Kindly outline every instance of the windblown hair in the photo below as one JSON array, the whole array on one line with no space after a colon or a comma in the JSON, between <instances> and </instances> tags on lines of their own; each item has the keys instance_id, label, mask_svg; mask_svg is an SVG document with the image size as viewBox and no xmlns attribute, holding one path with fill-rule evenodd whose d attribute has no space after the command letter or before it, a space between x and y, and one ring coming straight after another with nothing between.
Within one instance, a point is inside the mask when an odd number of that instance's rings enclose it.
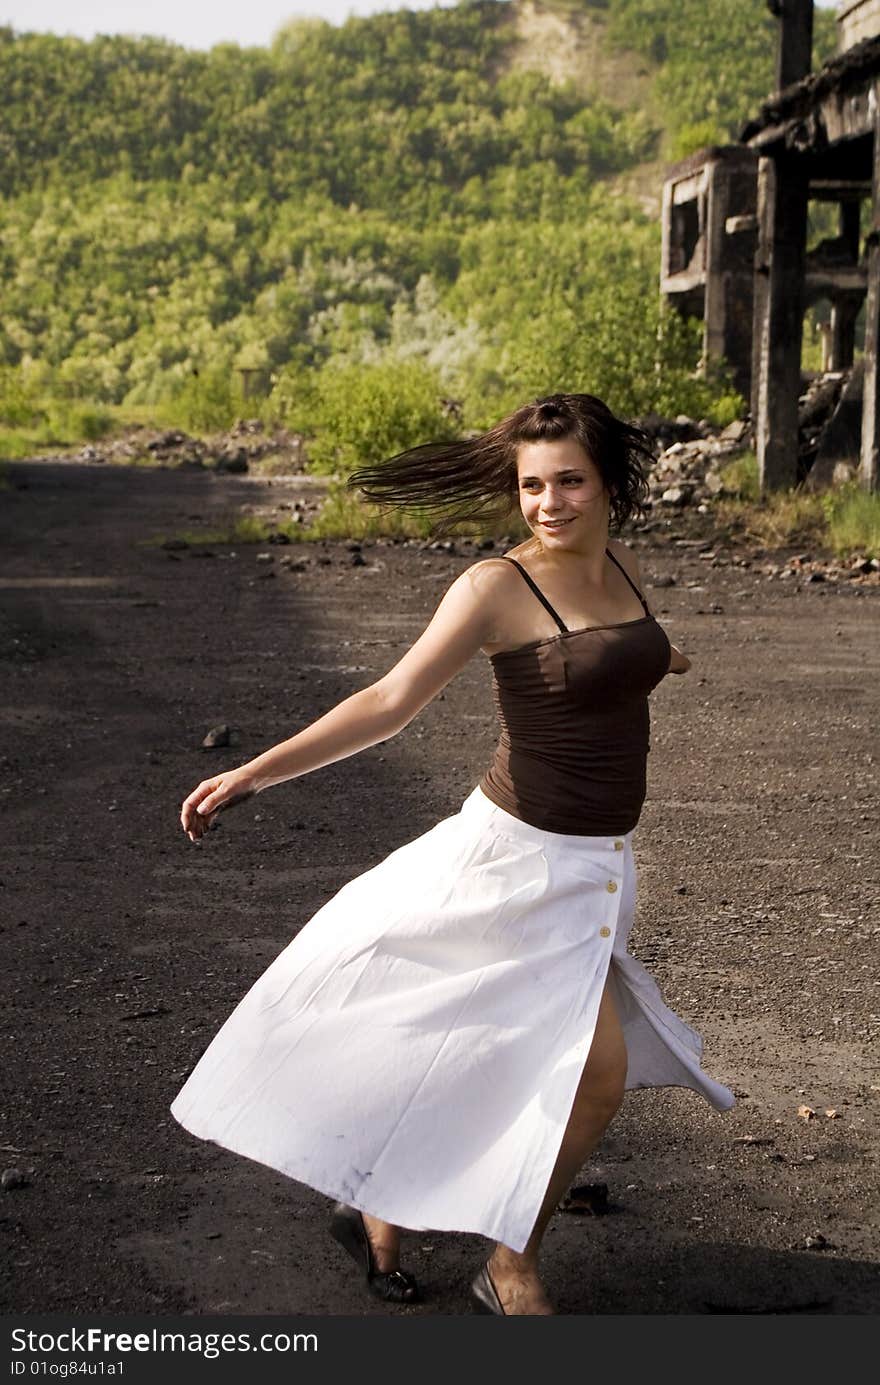
<instances>
[{"instance_id":1,"label":"windblown hair","mask_svg":"<svg viewBox=\"0 0 880 1385\"><path fill-rule=\"evenodd\" d=\"M647 471L655 453L651 439L642 430L617 418L601 400L589 394L559 394L539 398L521 407L488 430L474 437L452 442L429 442L406 450L378 464L360 468L349 476L347 486L359 490L372 503L437 516L436 533L447 533L462 523L474 528L504 519L514 511L518 502L517 449L521 443L575 438L598 468L610 495L610 525L619 528L630 518L645 515L648 494Z\"/></svg>"}]
</instances>

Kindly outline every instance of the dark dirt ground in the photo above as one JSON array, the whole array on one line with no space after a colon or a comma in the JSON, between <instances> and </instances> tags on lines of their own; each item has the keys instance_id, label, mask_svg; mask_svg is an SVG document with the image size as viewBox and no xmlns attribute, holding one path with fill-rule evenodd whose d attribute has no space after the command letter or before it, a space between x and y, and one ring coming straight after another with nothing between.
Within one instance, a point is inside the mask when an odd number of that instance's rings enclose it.
<instances>
[{"instance_id":1,"label":"dark dirt ground","mask_svg":"<svg viewBox=\"0 0 880 1385\"><path fill-rule=\"evenodd\" d=\"M386 1314L326 1234L327 1199L270 1171L192 1139L167 1112L185 1075L248 985L326 898L352 876L458 807L487 762L495 737L487 667L476 661L396 740L246 803L196 846L178 828L179 801L206 774L251 757L389 667L423 626L443 588L475 556L380 544L356 567L345 544L272 550L274 563L258 561L256 546L170 552L144 542L246 506L288 506L301 482L33 461L12 466L0 502L0 759L3 820L0 867L5 1040L0 1166L25 1171L27 1185L0 1192L4 1312ZM547 1237L546 1278L563 1314L867 1314L879 1312L880 874L876 843L880 586L770 580L745 546L702 560L695 539L712 534L707 517L674 520L633 536L656 612L695 665L686 678L667 678L654 693L648 800L635 838L640 890L635 947L676 1009L705 1035L707 1069L738 1092L736 1109L721 1116L690 1092L632 1093L583 1177L608 1184L612 1213L600 1218L558 1214ZM428 1298L408 1315L462 1315L484 1244L474 1236L410 1233L405 1253ZM233 750L201 751L205 731L224 721L239 728ZM280 557L306 553L304 571L281 569Z\"/></svg>"}]
</instances>

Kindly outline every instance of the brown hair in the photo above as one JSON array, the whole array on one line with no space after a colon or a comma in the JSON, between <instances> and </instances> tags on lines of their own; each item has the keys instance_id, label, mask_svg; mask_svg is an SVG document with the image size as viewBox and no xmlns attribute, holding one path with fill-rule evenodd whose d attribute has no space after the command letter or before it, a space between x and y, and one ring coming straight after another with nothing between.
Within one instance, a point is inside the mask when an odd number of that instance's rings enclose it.
<instances>
[{"instance_id":1,"label":"brown hair","mask_svg":"<svg viewBox=\"0 0 880 1385\"><path fill-rule=\"evenodd\" d=\"M648 489L646 471L655 454L652 441L642 430L617 418L601 400L589 394L559 394L539 398L522 406L488 430L472 438L451 442L430 442L405 450L381 463L360 468L349 476L347 485L375 503L437 515L436 533L446 533L461 522L475 527L510 516L518 501L517 450L520 443L574 437L599 469L610 496L610 524L619 528L631 517L645 514Z\"/></svg>"}]
</instances>

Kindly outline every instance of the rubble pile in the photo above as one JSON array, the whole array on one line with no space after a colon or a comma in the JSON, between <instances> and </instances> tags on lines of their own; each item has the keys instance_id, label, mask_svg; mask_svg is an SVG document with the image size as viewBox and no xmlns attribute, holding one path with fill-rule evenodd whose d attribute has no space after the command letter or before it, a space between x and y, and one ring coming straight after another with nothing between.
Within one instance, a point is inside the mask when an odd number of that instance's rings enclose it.
<instances>
[{"instance_id":1,"label":"rubble pile","mask_svg":"<svg viewBox=\"0 0 880 1385\"><path fill-rule=\"evenodd\" d=\"M785 563L768 562L757 564L759 571L768 578L785 579L797 578L801 583L846 582L861 586L880 586L880 559L867 557L863 554L855 554L837 560L814 557L807 552L790 557Z\"/></svg>"},{"instance_id":2,"label":"rubble pile","mask_svg":"<svg viewBox=\"0 0 880 1385\"><path fill-rule=\"evenodd\" d=\"M203 437L194 437L179 429L156 430L138 427L130 427L119 437L87 444L75 454L74 460L96 463L145 464L196 469L204 468L235 474L247 473L251 464L269 456L286 460L292 473L301 472L306 462L302 436L280 428L267 431L259 419L237 420L228 432Z\"/></svg>"},{"instance_id":3,"label":"rubble pile","mask_svg":"<svg viewBox=\"0 0 880 1385\"><path fill-rule=\"evenodd\" d=\"M820 445L834 415L850 372L837 371L818 374L809 379L799 399L798 412L799 436L798 462L800 476L805 476L811 471L818 457Z\"/></svg>"},{"instance_id":4,"label":"rubble pile","mask_svg":"<svg viewBox=\"0 0 880 1385\"><path fill-rule=\"evenodd\" d=\"M662 510L676 510L691 506L704 513L712 500L726 491L723 466L751 448L751 431L748 421L738 420L719 430L705 420L695 421L682 415L672 421L645 419L639 420L640 426L664 448L655 460L649 475L650 496L652 504Z\"/></svg>"}]
</instances>

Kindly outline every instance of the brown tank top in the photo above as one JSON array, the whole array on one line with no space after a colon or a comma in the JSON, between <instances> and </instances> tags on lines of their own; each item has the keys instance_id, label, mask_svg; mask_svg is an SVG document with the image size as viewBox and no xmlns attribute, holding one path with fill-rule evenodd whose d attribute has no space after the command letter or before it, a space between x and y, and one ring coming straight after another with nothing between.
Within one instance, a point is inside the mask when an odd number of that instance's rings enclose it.
<instances>
[{"instance_id":1,"label":"brown tank top","mask_svg":"<svg viewBox=\"0 0 880 1385\"><path fill-rule=\"evenodd\" d=\"M646 760L650 745L649 694L668 671L672 649L665 632L648 610L646 600L607 548L605 553L619 567L644 606L645 616L633 620L569 630L521 564L508 557L559 626L560 634L492 655L493 691L502 731L492 763L480 782L480 788L498 807L542 830L579 835L610 835L626 833L637 824L646 793Z\"/></svg>"}]
</instances>

